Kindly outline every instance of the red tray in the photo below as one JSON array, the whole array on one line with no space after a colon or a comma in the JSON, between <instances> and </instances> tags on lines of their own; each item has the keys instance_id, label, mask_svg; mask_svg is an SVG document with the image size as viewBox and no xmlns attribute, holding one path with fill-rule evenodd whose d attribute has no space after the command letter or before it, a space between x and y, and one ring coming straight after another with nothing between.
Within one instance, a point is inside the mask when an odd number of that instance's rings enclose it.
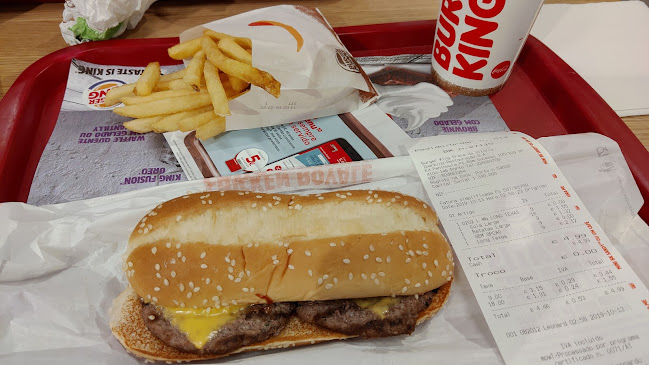
<instances>
[{"instance_id":1,"label":"red tray","mask_svg":"<svg viewBox=\"0 0 649 365\"><path fill-rule=\"evenodd\" d=\"M87 43L63 49L42 58L23 72L0 102L0 201L26 201L33 176L43 150L55 125L65 89L70 62L74 58L96 63L135 66L143 66L152 60L168 66L179 62L168 58L166 49L179 41L176 37L153 39L117 40ZM649 153L632 132L596 92L564 62L534 37L529 37L504 89L491 97L493 102L510 129L526 133L536 138L546 136L588 132L602 133L618 142L638 184L645 201L649 200ZM435 21L409 22L335 28L341 39L355 57L406 54L431 54ZM649 205L645 204L639 214L645 221L649 221Z\"/></svg>"}]
</instances>

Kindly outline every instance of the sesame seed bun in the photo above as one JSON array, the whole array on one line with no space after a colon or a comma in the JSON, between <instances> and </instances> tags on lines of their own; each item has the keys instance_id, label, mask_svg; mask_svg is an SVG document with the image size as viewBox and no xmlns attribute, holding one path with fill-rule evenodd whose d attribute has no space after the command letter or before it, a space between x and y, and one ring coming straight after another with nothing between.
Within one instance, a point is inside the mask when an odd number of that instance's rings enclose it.
<instances>
[{"instance_id":1,"label":"sesame seed bun","mask_svg":"<svg viewBox=\"0 0 649 365\"><path fill-rule=\"evenodd\" d=\"M130 286L116 298L110 312L110 326L115 336L127 351L135 355L149 360L183 362L212 359L237 353L294 347L319 343L327 341L348 339L356 336L337 333L300 320L296 316L292 316L286 326L279 335L265 341L252 345L242 347L228 354L214 355L183 352L167 345L153 335L147 328L142 317L142 307L140 298ZM442 307L450 295L451 280L440 287L437 291L430 306L419 314L417 325L433 317Z\"/></svg>"},{"instance_id":2,"label":"sesame seed bun","mask_svg":"<svg viewBox=\"0 0 649 365\"><path fill-rule=\"evenodd\" d=\"M129 240L124 268L134 292L148 302L163 306L204 308L223 305L264 303L269 299L276 302L318 300L419 294L438 288L451 280L454 266L450 247L439 230L435 212L425 203L413 197L385 191L342 191L304 196L229 191L192 194L173 199L158 206L138 222Z\"/></svg>"}]
</instances>

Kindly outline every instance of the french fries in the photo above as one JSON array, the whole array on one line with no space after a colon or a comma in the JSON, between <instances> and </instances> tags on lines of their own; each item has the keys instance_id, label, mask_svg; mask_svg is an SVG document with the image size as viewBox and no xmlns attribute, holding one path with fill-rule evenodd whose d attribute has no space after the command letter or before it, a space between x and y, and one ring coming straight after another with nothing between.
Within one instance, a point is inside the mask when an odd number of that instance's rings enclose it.
<instances>
[{"instance_id":1,"label":"french fries","mask_svg":"<svg viewBox=\"0 0 649 365\"><path fill-rule=\"evenodd\" d=\"M231 38L222 38L218 43L218 48L224 53L230 57L234 59L247 64L252 65L252 55L242 47L238 44Z\"/></svg>"},{"instance_id":2,"label":"french fries","mask_svg":"<svg viewBox=\"0 0 649 365\"><path fill-rule=\"evenodd\" d=\"M112 88L107 92L105 99L104 105L109 106L115 105L120 102L122 98L129 96L134 96L135 84L127 84Z\"/></svg>"},{"instance_id":3,"label":"french fries","mask_svg":"<svg viewBox=\"0 0 649 365\"><path fill-rule=\"evenodd\" d=\"M200 49L193 57L186 70L186 72L183 78L184 82L196 91L200 90L201 78L206 59L205 53Z\"/></svg>"},{"instance_id":4,"label":"french fries","mask_svg":"<svg viewBox=\"0 0 649 365\"><path fill-rule=\"evenodd\" d=\"M218 68L222 70L227 74L243 80L257 86L262 88L275 97L279 97L280 91L280 83L276 80L268 73L236 60L226 57L218 48L215 42L210 37L203 37L202 41L202 45L208 59Z\"/></svg>"},{"instance_id":5,"label":"french fries","mask_svg":"<svg viewBox=\"0 0 649 365\"><path fill-rule=\"evenodd\" d=\"M138 104L180 96L195 94L196 92L192 90L188 89L174 89L172 90L167 90L153 93L147 96L129 96L121 98L121 102L126 105L133 105Z\"/></svg>"},{"instance_id":6,"label":"french fries","mask_svg":"<svg viewBox=\"0 0 649 365\"><path fill-rule=\"evenodd\" d=\"M205 106L210 105L211 103L210 95L206 93L196 93L196 95L188 95L159 100L138 104L121 107L113 109L116 114L128 117L139 118L151 117L166 114L171 114L194 109Z\"/></svg>"},{"instance_id":7,"label":"french fries","mask_svg":"<svg viewBox=\"0 0 649 365\"><path fill-rule=\"evenodd\" d=\"M207 86L207 89L211 99L215 114L219 116L226 116L231 114L228 105L228 98L222 83L218 74L218 69L214 66L212 62L209 61L204 64L204 74Z\"/></svg>"},{"instance_id":8,"label":"french fries","mask_svg":"<svg viewBox=\"0 0 649 365\"><path fill-rule=\"evenodd\" d=\"M248 38L238 37L234 37L228 34L222 33L207 29L203 31L204 35L209 37L218 42L219 41L226 38L233 39L236 43L245 48L252 49L252 41Z\"/></svg>"},{"instance_id":9,"label":"french fries","mask_svg":"<svg viewBox=\"0 0 649 365\"><path fill-rule=\"evenodd\" d=\"M169 56L175 60L191 59L185 69L161 76L159 62L153 62L148 65L136 83L115 87L106 94L105 105L115 105L121 102L124 106L113 109L116 114L136 119L124 123L125 128L138 133L154 132L159 133L178 131L187 132L195 130L197 138L204 140L219 135L225 131L226 117L231 114L228 102L248 92L251 84L262 88L275 97L279 97L281 85L272 75L252 66L252 42L249 38L237 37L205 29L203 36L177 44L168 49Z\"/></svg>"},{"instance_id":10,"label":"french fries","mask_svg":"<svg viewBox=\"0 0 649 365\"><path fill-rule=\"evenodd\" d=\"M196 137L201 140L205 140L211 138L220 134L225 131L225 118L219 117L208 122L200 126L196 130Z\"/></svg>"},{"instance_id":11,"label":"french fries","mask_svg":"<svg viewBox=\"0 0 649 365\"><path fill-rule=\"evenodd\" d=\"M150 62L147 66L141 75L136 84L135 90L137 95L142 96L146 96L151 94L160 77L160 66L158 62Z\"/></svg>"}]
</instances>

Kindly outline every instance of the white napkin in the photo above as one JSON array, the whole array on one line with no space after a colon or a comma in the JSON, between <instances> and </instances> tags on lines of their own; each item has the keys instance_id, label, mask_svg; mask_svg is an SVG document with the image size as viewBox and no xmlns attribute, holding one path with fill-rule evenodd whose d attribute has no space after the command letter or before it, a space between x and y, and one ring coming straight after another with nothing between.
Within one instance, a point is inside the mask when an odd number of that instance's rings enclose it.
<instances>
[{"instance_id":1,"label":"white napkin","mask_svg":"<svg viewBox=\"0 0 649 365\"><path fill-rule=\"evenodd\" d=\"M531 33L543 42L585 79L620 116L643 115L649 114L649 7L640 1L620 1L612 2L574 5L564 4L543 5Z\"/></svg>"}]
</instances>

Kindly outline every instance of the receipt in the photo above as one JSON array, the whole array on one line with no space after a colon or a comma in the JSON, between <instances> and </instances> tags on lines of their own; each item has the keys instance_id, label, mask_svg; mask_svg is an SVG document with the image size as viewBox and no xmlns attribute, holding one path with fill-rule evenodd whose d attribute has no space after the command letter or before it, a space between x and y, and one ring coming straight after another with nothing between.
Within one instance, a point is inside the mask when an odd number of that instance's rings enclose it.
<instances>
[{"instance_id":1,"label":"receipt","mask_svg":"<svg viewBox=\"0 0 649 365\"><path fill-rule=\"evenodd\" d=\"M510 364L637 364L649 362L649 291L611 243L600 226L593 218L545 149L533 138L519 132L507 132L475 135L447 136L424 138L408 150L479 304L504 360Z\"/></svg>"}]
</instances>

